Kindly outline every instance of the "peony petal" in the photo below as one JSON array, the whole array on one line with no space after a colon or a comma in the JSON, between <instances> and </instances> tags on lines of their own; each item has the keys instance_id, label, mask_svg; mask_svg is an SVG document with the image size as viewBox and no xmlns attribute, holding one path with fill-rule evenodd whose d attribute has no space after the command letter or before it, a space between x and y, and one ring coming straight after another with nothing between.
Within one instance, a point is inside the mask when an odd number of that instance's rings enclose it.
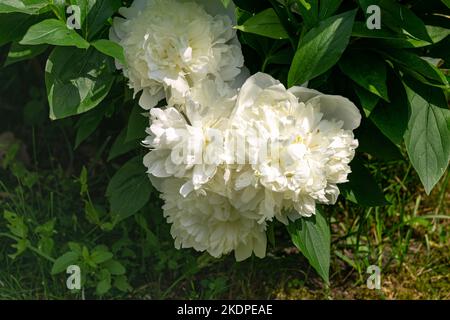
<instances>
[{"instance_id":1,"label":"peony petal","mask_svg":"<svg viewBox=\"0 0 450 320\"><path fill-rule=\"evenodd\" d=\"M309 100L317 96L323 94L319 92L319 91L301 86L294 86L287 90L298 98L299 102L303 102L305 103Z\"/></svg>"},{"instance_id":2,"label":"peony petal","mask_svg":"<svg viewBox=\"0 0 450 320\"><path fill-rule=\"evenodd\" d=\"M237 262L243 261L251 256L253 249L251 243L243 243L241 242L235 249L235 258Z\"/></svg>"},{"instance_id":3,"label":"peony petal","mask_svg":"<svg viewBox=\"0 0 450 320\"><path fill-rule=\"evenodd\" d=\"M162 89L162 88L155 94L151 94L148 90L144 89L141 96L139 100L139 104L143 109L148 110L154 107L158 104L158 102L164 98L164 93Z\"/></svg>"},{"instance_id":4,"label":"peony petal","mask_svg":"<svg viewBox=\"0 0 450 320\"><path fill-rule=\"evenodd\" d=\"M260 231L254 239L253 242L254 247L253 250L256 256L260 258L264 258L266 255L267 241L267 237L265 232L263 230L261 233Z\"/></svg>"},{"instance_id":5,"label":"peony petal","mask_svg":"<svg viewBox=\"0 0 450 320\"><path fill-rule=\"evenodd\" d=\"M320 110L323 114L323 118L329 120L340 120L344 122L343 129L348 130L353 130L359 127L361 120L361 114L358 108L350 100L346 98L341 96L329 95L322 95L314 97L307 102L313 105L320 105Z\"/></svg>"},{"instance_id":6,"label":"peony petal","mask_svg":"<svg viewBox=\"0 0 450 320\"><path fill-rule=\"evenodd\" d=\"M247 79L240 90L237 102L237 106L234 112L236 114L242 113L243 109L254 104L254 102L258 97L263 90L272 86L280 85L280 82L269 75L264 73L258 72Z\"/></svg>"}]
</instances>

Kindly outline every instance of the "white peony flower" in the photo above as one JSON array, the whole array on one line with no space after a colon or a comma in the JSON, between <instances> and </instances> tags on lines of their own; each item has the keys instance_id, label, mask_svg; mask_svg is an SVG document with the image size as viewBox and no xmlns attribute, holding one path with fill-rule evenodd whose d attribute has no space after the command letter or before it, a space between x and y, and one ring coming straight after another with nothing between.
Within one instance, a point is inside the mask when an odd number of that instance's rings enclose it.
<instances>
[{"instance_id":1,"label":"white peony flower","mask_svg":"<svg viewBox=\"0 0 450 320\"><path fill-rule=\"evenodd\" d=\"M203 191L199 193L194 192L185 197L179 194L180 187L184 182L178 179L170 178L154 182L161 192L161 198L166 202L163 206L164 215L171 224L171 233L175 241L175 248L192 248L198 251L206 251L214 257L219 257L234 251L236 261L246 260L254 252L256 256L261 258L265 256L267 243L265 228L265 223L259 224L252 218L256 215L251 212L239 211L234 208L229 199L216 193Z\"/></svg>"},{"instance_id":2,"label":"white peony flower","mask_svg":"<svg viewBox=\"0 0 450 320\"><path fill-rule=\"evenodd\" d=\"M224 162L224 151L223 134L229 126L228 122L235 103L236 91L223 86L223 82L218 80L204 79L191 89L191 91L187 96L184 104L180 105L181 111L171 106L164 109L156 108L150 109L151 124L147 131L149 135L144 142L151 150L144 158L144 164L148 169L148 173L156 177L175 177L188 179L179 191L185 196L194 190L198 190L214 176L218 166Z\"/></svg>"},{"instance_id":3,"label":"white peony flower","mask_svg":"<svg viewBox=\"0 0 450 320\"><path fill-rule=\"evenodd\" d=\"M346 98L339 96L325 95L313 90L301 87L294 87L288 90L280 83L267 74L258 73L248 79L240 91L235 109L230 122L234 128L233 133L239 141L246 139L246 160L250 161L251 169L247 168L237 179L241 183L234 189L257 195L259 183L265 190L260 206L260 211L268 220L274 216L284 223L288 222L287 218L294 220L299 216L288 209L294 208L300 216L310 216L315 213L315 203L334 204L340 192L336 185L347 181L347 176L351 171L349 166L359 142L354 139L353 131L360 125L361 116L356 106ZM251 188L246 192L244 188Z\"/></svg>"},{"instance_id":4,"label":"white peony flower","mask_svg":"<svg viewBox=\"0 0 450 320\"><path fill-rule=\"evenodd\" d=\"M231 86L241 72L243 61L240 45L236 37L235 31L232 27L235 22L234 7L230 4L229 9L225 9L219 0L209 1L194 0L190 1L182 0L135 0L129 8L122 8L118 11L124 18L114 18L112 27L110 31L110 39L118 43L123 47L127 65L122 67L119 63L117 68L123 68L124 75L129 79L129 86L133 89L135 94L142 91L139 103L144 109L150 109L166 96L170 106L182 104L191 87L206 77L211 77L225 82Z\"/></svg>"}]
</instances>

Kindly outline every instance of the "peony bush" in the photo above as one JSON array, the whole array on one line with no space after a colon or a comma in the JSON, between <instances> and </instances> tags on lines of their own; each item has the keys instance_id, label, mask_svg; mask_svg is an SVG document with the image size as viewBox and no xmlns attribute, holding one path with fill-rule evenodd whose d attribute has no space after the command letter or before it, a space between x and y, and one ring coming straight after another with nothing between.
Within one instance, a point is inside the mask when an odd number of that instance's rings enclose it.
<instances>
[{"instance_id":1,"label":"peony bush","mask_svg":"<svg viewBox=\"0 0 450 320\"><path fill-rule=\"evenodd\" d=\"M339 0L308 1L304 0L136 0L50 1L0 0L0 45L12 43L6 65L44 54L48 54L45 77L51 119L78 117L77 146L83 143L107 118L105 109L127 113L127 118L110 149L109 160L122 164L106 190L115 224L144 209L152 193L157 192L162 201L163 214L169 224L176 248L191 248L217 258L232 253L239 262L254 255L262 259L267 253L267 234L276 220L284 224L294 243L323 279L327 282L330 257L330 230L324 205L334 205L341 196L362 206L383 206L387 201L363 164L369 157L385 161L401 158L403 148L428 194L447 169L450 156L450 112L448 107L449 27L449 5L447 1L433 1L428 5L412 1L374 0L345 1ZM66 5L78 8L72 17ZM21 26L10 32L13 23ZM380 16L370 8L380 8Z\"/></svg>"}]
</instances>

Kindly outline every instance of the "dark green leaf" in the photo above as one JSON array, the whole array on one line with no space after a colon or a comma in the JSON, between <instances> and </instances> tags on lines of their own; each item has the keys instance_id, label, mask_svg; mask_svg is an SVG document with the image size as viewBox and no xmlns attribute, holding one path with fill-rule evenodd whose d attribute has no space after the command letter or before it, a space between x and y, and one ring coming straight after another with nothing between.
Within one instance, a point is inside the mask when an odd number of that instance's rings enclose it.
<instances>
[{"instance_id":1,"label":"dark green leaf","mask_svg":"<svg viewBox=\"0 0 450 320\"><path fill-rule=\"evenodd\" d=\"M29 14L37 14L42 11L46 7L50 4L48 0L2 0L0 3L0 13L13 13L15 12Z\"/></svg>"},{"instance_id":2,"label":"dark green leaf","mask_svg":"<svg viewBox=\"0 0 450 320\"><path fill-rule=\"evenodd\" d=\"M389 0L379 0L379 5L382 10L382 22L391 27L397 27L405 30L413 36L419 39L431 42L431 38L430 38L426 29L425 25L422 20L418 17L409 9L404 5L400 4L395 1Z\"/></svg>"},{"instance_id":3,"label":"dark green leaf","mask_svg":"<svg viewBox=\"0 0 450 320\"><path fill-rule=\"evenodd\" d=\"M121 276L115 277L114 282L114 287L116 287L118 289L123 292L128 292L132 290L132 288L128 282L127 277L123 275Z\"/></svg>"},{"instance_id":4,"label":"dark green leaf","mask_svg":"<svg viewBox=\"0 0 450 320\"><path fill-rule=\"evenodd\" d=\"M370 173L359 159L355 158L351 163L351 168L352 172L348 175L349 182L339 186L340 189L345 198L362 206L370 207L381 206L388 204L381 190L373 178Z\"/></svg>"},{"instance_id":5,"label":"dark green leaf","mask_svg":"<svg viewBox=\"0 0 450 320\"><path fill-rule=\"evenodd\" d=\"M369 117L371 113L378 103L380 98L377 96L371 93L365 89L360 87L360 86L355 84L354 87L355 92L357 95L360 101L360 105L363 109L366 116L367 117Z\"/></svg>"},{"instance_id":6,"label":"dark green leaf","mask_svg":"<svg viewBox=\"0 0 450 320\"><path fill-rule=\"evenodd\" d=\"M10 211L6 210L5 210L3 215L5 219L8 223L7 227L12 234L20 238L26 238L28 233L28 228L24 221L23 217L16 214Z\"/></svg>"},{"instance_id":7,"label":"dark green leaf","mask_svg":"<svg viewBox=\"0 0 450 320\"><path fill-rule=\"evenodd\" d=\"M398 147L394 144L385 136L382 133L368 118L360 124L362 125L356 130L356 136L359 142L358 152L364 152L369 154L379 159L387 161L403 159L402 155Z\"/></svg>"},{"instance_id":8,"label":"dark green leaf","mask_svg":"<svg viewBox=\"0 0 450 320\"><path fill-rule=\"evenodd\" d=\"M399 145L402 143L404 134L407 127L409 116L409 111L407 99L405 91L400 81L397 77L393 76L388 81L389 94L391 98L391 103L379 103L371 113L370 118L376 126L380 129L382 133L390 139L394 144Z\"/></svg>"},{"instance_id":9,"label":"dark green leaf","mask_svg":"<svg viewBox=\"0 0 450 320\"><path fill-rule=\"evenodd\" d=\"M427 32L425 25L422 20L415 15L412 11L405 6L391 0L359 0L359 1L365 13L368 5L378 5L381 9L381 20L383 24L388 26L392 29L401 33L402 29L405 30L413 36L419 39L431 42L431 40Z\"/></svg>"},{"instance_id":10,"label":"dark green leaf","mask_svg":"<svg viewBox=\"0 0 450 320\"><path fill-rule=\"evenodd\" d=\"M450 30L442 27L427 25L426 29L432 41L431 42L418 39L410 38L386 39L382 43L389 47L398 48L418 48L427 46L438 43L444 39L450 34Z\"/></svg>"},{"instance_id":11,"label":"dark green leaf","mask_svg":"<svg viewBox=\"0 0 450 320\"><path fill-rule=\"evenodd\" d=\"M333 66L339 59L348 44L356 11L349 11L342 14L334 16L322 21L318 26L310 30L304 37L299 44L298 50L295 55L289 72L288 81L289 87L297 84L301 84L325 72Z\"/></svg>"},{"instance_id":12,"label":"dark green leaf","mask_svg":"<svg viewBox=\"0 0 450 320\"><path fill-rule=\"evenodd\" d=\"M386 84L386 74L387 72L385 63L380 57L375 54L365 51L352 51L345 54L339 63L339 66L342 71L354 81L365 89L389 102L388 92Z\"/></svg>"},{"instance_id":13,"label":"dark green leaf","mask_svg":"<svg viewBox=\"0 0 450 320\"><path fill-rule=\"evenodd\" d=\"M92 39L102 28L105 24L108 19L114 14L121 5L121 0L71 0L71 3L80 6L81 16L81 27L83 35L88 39Z\"/></svg>"},{"instance_id":14,"label":"dark green leaf","mask_svg":"<svg viewBox=\"0 0 450 320\"><path fill-rule=\"evenodd\" d=\"M93 46L98 50L103 53L112 57L118 60L122 65L126 65L125 58L123 48L118 44L112 41L104 39L100 39L93 42L90 44Z\"/></svg>"},{"instance_id":15,"label":"dark green leaf","mask_svg":"<svg viewBox=\"0 0 450 320\"><path fill-rule=\"evenodd\" d=\"M43 18L40 16L36 16L19 13L12 13L10 14L0 14L0 46L1 46L12 41L16 41L20 40L31 26L39 22Z\"/></svg>"},{"instance_id":16,"label":"dark green leaf","mask_svg":"<svg viewBox=\"0 0 450 320\"><path fill-rule=\"evenodd\" d=\"M127 128L124 128L120 133L114 142L110 150L108 157L108 161L110 161L114 159L119 156L123 155L135 149L139 146L139 140L135 140L129 141L126 140L127 130Z\"/></svg>"},{"instance_id":17,"label":"dark green leaf","mask_svg":"<svg viewBox=\"0 0 450 320\"><path fill-rule=\"evenodd\" d=\"M104 114L104 110L101 108L97 108L89 113L82 115L77 123L77 131L75 143L75 149L86 139L94 132L101 122L103 118Z\"/></svg>"},{"instance_id":18,"label":"dark green leaf","mask_svg":"<svg viewBox=\"0 0 450 320\"><path fill-rule=\"evenodd\" d=\"M121 275L125 274L126 270L125 268L119 261L115 260L112 259L104 264L104 266L111 274L112 275Z\"/></svg>"},{"instance_id":19,"label":"dark green leaf","mask_svg":"<svg viewBox=\"0 0 450 320\"><path fill-rule=\"evenodd\" d=\"M275 39L288 39L289 37L287 33L274 10L271 7L257 14L246 21L245 21L243 25L236 26L236 28L244 32L252 33L264 36Z\"/></svg>"},{"instance_id":20,"label":"dark green leaf","mask_svg":"<svg viewBox=\"0 0 450 320\"><path fill-rule=\"evenodd\" d=\"M343 0L322 0L318 3L320 3L319 12L319 20L323 20L333 15L337 10L341 4Z\"/></svg>"},{"instance_id":21,"label":"dark green leaf","mask_svg":"<svg viewBox=\"0 0 450 320\"><path fill-rule=\"evenodd\" d=\"M288 225L288 230L294 244L308 260L309 262L326 283L329 283L330 251L330 229L324 214L319 208L316 208L316 214L310 218L302 217Z\"/></svg>"},{"instance_id":22,"label":"dark green leaf","mask_svg":"<svg viewBox=\"0 0 450 320\"><path fill-rule=\"evenodd\" d=\"M67 267L77 262L79 258L79 254L75 252L71 251L69 251L64 254L57 259L53 265L51 272L52 275L54 275L62 272L66 270Z\"/></svg>"},{"instance_id":23,"label":"dark green leaf","mask_svg":"<svg viewBox=\"0 0 450 320\"><path fill-rule=\"evenodd\" d=\"M316 25L319 21L319 4L317 0L297 0L296 7L295 7L298 11L299 13L302 17L307 28L310 28Z\"/></svg>"},{"instance_id":24,"label":"dark green leaf","mask_svg":"<svg viewBox=\"0 0 450 320\"><path fill-rule=\"evenodd\" d=\"M149 117L143 113L143 110L137 104L133 108L129 118L128 123L126 137L125 141L127 142L131 141L142 140L146 135L145 129L149 126Z\"/></svg>"},{"instance_id":25,"label":"dark green leaf","mask_svg":"<svg viewBox=\"0 0 450 320\"><path fill-rule=\"evenodd\" d=\"M385 29L368 29L366 25L366 23L362 22L355 21L352 31L352 36L355 37L365 38L384 39L399 40L403 40L408 38L404 35L397 34L389 30Z\"/></svg>"},{"instance_id":26,"label":"dark green leaf","mask_svg":"<svg viewBox=\"0 0 450 320\"><path fill-rule=\"evenodd\" d=\"M97 264L100 264L112 259L113 258L113 254L111 252L102 250L94 250L90 256L92 261Z\"/></svg>"},{"instance_id":27,"label":"dark green leaf","mask_svg":"<svg viewBox=\"0 0 450 320\"><path fill-rule=\"evenodd\" d=\"M11 259L15 259L24 252L25 252L27 248L31 245L28 239L20 239L15 243L10 246L16 249L16 252L14 254L10 254L8 255Z\"/></svg>"},{"instance_id":28,"label":"dark green leaf","mask_svg":"<svg viewBox=\"0 0 450 320\"><path fill-rule=\"evenodd\" d=\"M447 102L442 90L412 82L408 82L405 86L411 111L411 115L405 135L405 142L408 154L412 164L416 170L425 188L426 193L429 194L447 168L450 157L450 111L447 106Z\"/></svg>"},{"instance_id":29,"label":"dark green leaf","mask_svg":"<svg viewBox=\"0 0 450 320\"><path fill-rule=\"evenodd\" d=\"M62 46L73 46L84 49L89 47L89 43L76 33L76 31L68 28L64 22L54 19L47 19L30 27L20 43L20 44L27 45L48 44Z\"/></svg>"},{"instance_id":30,"label":"dark green leaf","mask_svg":"<svg viewBox=\"0 0 450 320\"><path fill-rule=\"evenodd\" d=\"M38 45L36 46L22 45L18 43L14 43L11 45L4 67L15 63L21 61L30 59L44 52L49 47L46 45Z\"/></svg>"},{"instance_id":31,"label":"dark green leaf","mask_svg":"<svg viewBox=\"0 0 450 320\"><path fill-rule=\"evenodd\" d=\"M440 85L448 86L448 82L444 74L435 66L429 62L417 55L411 52L404 50L389 50L384 54L390 59L401 67L406 72L410 74L414 77L421 81L425 77L435 81ZM424 76L422 77L417 77L417 74Z\"/></svg>"},{"instance_id":32,"label":"dark green leaf","mask_svg":"<svg viewBox=\"0 0 450 320\"><path fill-rule=\"evenodd\" d=\"M107 269L102 269L101 271L100 269L99 277L100 281L97 283L96 292L97 295L101 296L107 293L111 288L111 275Z\"/></svg>"},{"instance_id":33,"label":"dark green leaf","mask_svg":"<svg viewBox=\"0 0 450 320\"><path fill-rule=\"evenodd\" d=\"M105 56L92 48L87 51L68 47L58 47L54 49L47 62L46 69L46 81L47 92L50 108L50 119L58 119L85 112L97 106L105 97L108 93L114 81L113 73L114 69L113 63L111 58Z\"/></svg>"},{"instance_id":34,"label":"dark green leaf","mask_svg":"<svg viewBox=\"0 0 450 320\"><path fill-rule=\"evenodd\" d=\"M138 157L129 161L121 168L117 172L113 177L110 182L107 189L106 194L109 199L111 207L111 211L118 216L119 220L125 219L138 211L146 204L149 199L152 188L149 180L146 174L146 170L142 163L142 159Z\"/></svg>"}]
</instances>

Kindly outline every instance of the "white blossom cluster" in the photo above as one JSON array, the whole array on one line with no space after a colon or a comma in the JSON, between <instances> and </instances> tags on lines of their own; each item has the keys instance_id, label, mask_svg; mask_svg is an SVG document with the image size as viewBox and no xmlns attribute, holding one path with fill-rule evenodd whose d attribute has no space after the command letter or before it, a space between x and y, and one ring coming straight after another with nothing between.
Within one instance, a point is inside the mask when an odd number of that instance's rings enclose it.
<instances>
[{"instance_id":1,"label":"white blossom cluster","mask_svg":"<svg viewBox=\"0 0 450 320\"><path fill-rule=\"evenodd\" d=\"M233 6L225 10L220 1L203 0L135 0L132 6L119 11L123 17L114 20L110 38L123 46L127 64L121 67L136 95L141 90L140 106L149 110L150 123L144 143L150 150L143 161L154 186L162 193L164 215L171 226L171 232L177 248L193 248L198 251L206 251L216 258L234 251L236 260L241 261L254 254L264 258L266 251L266 224L275 218L284 223L315 214L316 203L334 204L339 194L337 184L346 182L358 142L352 133L360 124L361 116L356 106L345 97L328 95L303 87L293 87L288 90L278 81L263 72L249 77L243 65L243 56L233 28L235 22ZM155 104L165 98L168 106L156 109Z\"/></svg>"}]
</instances>

